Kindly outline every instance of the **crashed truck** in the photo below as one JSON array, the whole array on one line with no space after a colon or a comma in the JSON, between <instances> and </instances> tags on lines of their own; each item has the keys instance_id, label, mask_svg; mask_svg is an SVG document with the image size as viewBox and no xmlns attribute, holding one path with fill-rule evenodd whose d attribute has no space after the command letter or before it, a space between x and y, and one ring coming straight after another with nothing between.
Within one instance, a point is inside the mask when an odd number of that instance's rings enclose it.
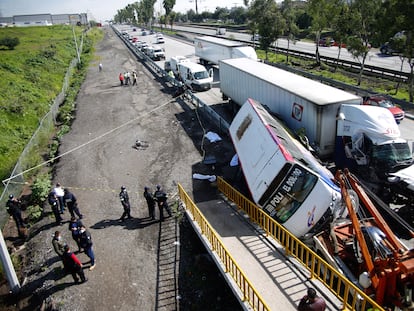
<instances>
[{"instance_id":1,"label":"crashed truck","mask_svg":"<svg viewBox=\"0 0 414 311\"><path fill-rule=\"evenodd\" d=\"M414 207L414 169L412 152L410 143L401 138L399 129L390 111L384 108L362 105L362 98L355 95L290 72L246 58L236 58L219 61L220 79L220 88L224 99L229 99L232 106L240 107L249 98L253 98L265 106L274 114L278 115L287 125L289 129L299 134L303 140L306 140L316 156L327 161L334 161L337 167L350 167L362 180L369 182L371 189L381 196L387 203L404 204Z\"/></svg>"},{"instance_id":2,"label":"crashed truck","mask_svg":"<svg viewBox=\"0 0 414 311\"><path fill-rule=\"evenodd\" d=\"M357 180L348 170L338 171L335 177L322 165L310 153L286 128L285 124L273 116L258 102L249 98L236 115L230 126L229 130L247 186L254 201L259 207L293 234L311 246L329 262L381 305L397 310L410 310L414 305L412 301L414 280L414 251L404 244L393 232ZM413 238L414 234L408 226L408 234Z\"/></svg>"}]
</instances>

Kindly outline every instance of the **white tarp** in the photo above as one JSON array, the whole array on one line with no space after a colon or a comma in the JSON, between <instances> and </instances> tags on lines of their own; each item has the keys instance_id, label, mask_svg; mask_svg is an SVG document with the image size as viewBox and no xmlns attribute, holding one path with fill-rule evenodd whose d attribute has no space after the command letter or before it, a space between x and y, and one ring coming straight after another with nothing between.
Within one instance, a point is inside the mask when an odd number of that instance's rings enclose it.
<instances>
[{"instance_id":1,"label":"white tarp","mask_svg":"<svg viewBox=\"0 0 414 311\"><path fill-rule=\"evenodd\" d=\"M216 176L214 175L206 175L195 173L193 175L193 179L207 180L211 182L217 181L216 180Z\"/></svg>"},{"instance_id":2,"label":"white tarp","mask_svg":"<svg viewBox=\"0 0 414 311\"><path fill-rule=\"evenodd\" d=\"M213 132L210 131L206 133L205 136L210 142L215 142L220 141L222 140L220 136L217 134Z\"/></svg>"}]
</instances>

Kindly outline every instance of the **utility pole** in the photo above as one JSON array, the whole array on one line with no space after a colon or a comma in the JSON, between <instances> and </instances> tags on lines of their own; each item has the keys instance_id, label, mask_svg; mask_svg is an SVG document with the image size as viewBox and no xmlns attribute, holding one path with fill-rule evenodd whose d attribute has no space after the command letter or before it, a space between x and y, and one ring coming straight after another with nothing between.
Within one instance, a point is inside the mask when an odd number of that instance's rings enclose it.
<instances>
[{"instance_id":1,"label":"utility pole","mask_svg":"<svg viewBox=\"0 0 414 311\"><path fill-rule=\"evenodd\" d=\"M0 256L2 264L6 274L6 277L9 283L10 289L12 293L17 293L20 289L21 288L15 271L12 262L3 236L1 230L0 231Z\"/></svg>"}]
</instances>

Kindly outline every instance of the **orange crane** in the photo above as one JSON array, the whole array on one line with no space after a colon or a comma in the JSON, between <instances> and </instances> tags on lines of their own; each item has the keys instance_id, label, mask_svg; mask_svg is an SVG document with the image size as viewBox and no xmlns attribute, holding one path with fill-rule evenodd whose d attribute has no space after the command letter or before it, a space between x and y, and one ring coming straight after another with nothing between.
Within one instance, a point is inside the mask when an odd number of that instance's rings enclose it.
<instances>
[{"instance_id":1,"label":"orange crane","mask_svg":"<svg viewBox=\"0 0 414 311\"><path fill-rule=\"evenodd\" d=\"M345 225L334 227L335 236L332 240L339 244L334 246L339 257L345 262L350 259L345 257L352 253L345 250L344 240L354 237L353 241L353 253L358 259L352 261L359 264L353 266L359 271L353 271L361 274L369 275L369 282L364 286L368 294L373 294L379 304L390 307L413 308L412 300L414 284L414 250L407 248L395 235L355 177L346 169L336 173L335 178L339 183L350 221ZM358 209L355 205L355 201L359 202L371 216L366 218L358 217ZM356 193L359 200L354 200L351 193Z\"/></svg>"}]
</instances>

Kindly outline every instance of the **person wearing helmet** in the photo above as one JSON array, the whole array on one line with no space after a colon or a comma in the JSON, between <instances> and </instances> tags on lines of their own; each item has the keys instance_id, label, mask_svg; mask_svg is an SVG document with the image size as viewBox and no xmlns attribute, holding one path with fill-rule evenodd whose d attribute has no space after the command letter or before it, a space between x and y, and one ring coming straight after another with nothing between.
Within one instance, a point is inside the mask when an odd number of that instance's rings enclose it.
<instances>
[{"instance_id":1,"label":"person wearing helmet","mask_svg":"<svg viewBox=\"0 0 414 311\"><path fill-rule=\"evenodd\" d=\"M123 207L124 211L120 219L118 220L124 221L126 216L129 220L130 219L132 218L130 214L130 207L129 196L128 194L125 186L122 186L119 195L120 200Z\"/></svg>"},{"instance_id":2,"label":"person wearing helmet","mask_svg":"<svg viewBox=\"0 0 414 311\"><path fill-rule=\"evenodd\" d=\"M148 187L144 187L144 194L143 192L144 197L146 200L148 208L149 214L149 218L150 216L151 220L155 220L155 201L153 196Z\"/></svg>"},{"instance_id":3,"label":"person wearing helmet","mask_svg":"<svg viewBox=\"0 0 414 311\"><path fill-rule=\"evenodd\" d=\"M156 188L157 189L154 193L154 198L158 205L160 216L160 221L162 221L164 220L163 209L165 209L171 218L171 211L168 204L167 199L167 195L163 190L160 185L157 185Z\"/></svg>"},{"instance_id":4,"label":"person wearing helmet","mask_svg":"<svg viewBox=\"0 0 414 311\"><path fill-rule=\"evenodd\" d=\"M25 227L21 212L21 201L16 198L13 194L10 194L7 203L6 202L7 211L9 214L14 220L16 224L17 229L19 233L19 235L22 235L22 231Z\"/></svg>"}]
</instances>

